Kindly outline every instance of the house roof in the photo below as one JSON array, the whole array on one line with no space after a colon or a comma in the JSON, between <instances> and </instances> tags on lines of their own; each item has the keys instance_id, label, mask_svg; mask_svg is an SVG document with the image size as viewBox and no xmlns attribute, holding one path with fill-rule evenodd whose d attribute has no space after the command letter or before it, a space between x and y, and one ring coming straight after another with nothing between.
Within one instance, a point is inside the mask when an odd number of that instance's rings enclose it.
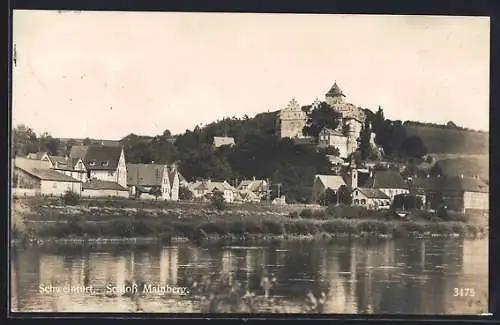
<instances>
[{"instance_id":1,"label":"house roof","mask_svg":"<svg viewBox=\"0 0 500 325\"><path fill-rule=\"evenodd\" d=\"M90 145L88 146L72 146L70 153L70 158L81 158L83 161L87 169L94 170L117 170L118 164L122 150L122 147L114 145Z\"/></svg>"},{"instance_id":2,"label":"house roof","mask_svg":"<svg viewBox=\"0 0 500 325\"><path fill-rule=\"evenodd\" d=\"M44 155L49 154L46 152L38 152L34 153L31 153L27 154L26 158L29 159L41 160L42 159Z\"/></svg>"},{"instance_id":3,"label":"house roof","mask_svg":"<svg viewBox=\"0 0 500 325\"><path fill-rule=\"evenodd\" d=\"M78 158L73 158L58 156L49 156L49 158L54 166L55 169L65 170L72 171L74 170L76 165L80 159Z\"/></svg>"},{"instance_id":4,"label":"house roof","mask_svg":"<svg viewBox=\"0 0 500 325\"><path fill-rule=\"evenodd\" d=\"M323 128L321 132L319 133L323 134L327 134L331 135L344 137L344 136L341 131L337 130L335 130L328 128Z\"/></svg>"},{"instance_id":5,"label":"house roof","mask_svg":"<svg viewBox=\"0 0 500 325\"><path fill-rule=\"evenodd\" d=\"M30 159L22 157L15 157L13 160L13 166L18 167L25 170L28 169L33 168L37 168L41 169L49 167L48 162L43 161L38 159L37 160L33 159Z\"/></svg>"},{"instance_id":6,"label":"house roof","mask_svg":"<svg viewBox=\"0 0 500 325\"><path fill-rule=\"evenodd\" d=\"M18 166L15 167L18 168L38 179L43 180L51 181L66 182L70 182L81 183L81 181L51 169L45 168L25 168Z\"/></svg>"},{"instance_id":7,"label":"house roof","mask_svg":"<svg viewBox=\"0 0 500 325\"><path fill-rule=\"evenodd\" d=\"M158 186L162 184L163 177L164 175L164 171L168 169L167 165L161 164L126 164L127 170L127 185L146 186Z\"/></svg>"},{"instance_id":8,"label":"house roof","mask_svg":"<svg viewBox=\"0 0 500 325\"><path fill-rule=\"evenodd\" d=\"M111 190L124 191L128 191L127 189L123 187L119 184L115 182L99 180L100 179L92 179L82 184L82 189L87 190Z\"/></svg>"},{"instance_id":9,"label":"house roof","mask_svg":"<svg viewBox=\"0 0 500 325\"><path fill-rule=\"evenodd\" d=\"M221 191L230 190L237 192L236 188L235 188L226 182L217 182L211 181L207 183L208 191L211 192L217 189L217 190Z\"/></svg>"},{"instance_id":10,"label":"house roof","mask_svg":"<svg viewBox=\"0 0 500 325\"><path fill-rule=\"evenodd\" d=\"M234 138L232 137L214 137L213 140L215 147L218 147L228 145L234 145L235 143Z\"/></svg>"},{"instance_id":11,"label":"house roof","mask_svg":"<svg viewBox=\"0 0 500 325\"><path fill-rule=\"evenodd\" d=\"M456 191L489 193L489 185L484 181L476 178L465 176L457 176L447 177L443 176L438 178L432 178L416 179L413 183L415 188L419 189L423 189L426 191L445 191L447 190Z\"/></svg>"},{"instance_id":12,"label":"house roof","mask_svg":"<svg viewBox=\"0 0 500 325\"><path fill-rule=\"evenodd\" d=\"M367 197L367 198L376 199L390 199L386 194L381 191L377 189L371 188L367 188L361 187L354 190L357 190Z\"/></svg>"},{"instance_id":13,"label":"house roof","mask_svg":"<svg viewBox=\"0 0 500 325\"><path fill-rule=\"evenodd\" d=\"M246 200L260 200L260 198L254 193L248 190L240 190L238 193L241 199Z\"/></svg>"},{"instance_id":14,"label":"house roof","mask_svg":"<svg viewBox=\"0 0 500 325\"><path fill-rule=\"evenodd\" d=\"M265 187L267 183L265 180L245 180L241 181L237 188L238 189L242 189L246 186L246 190L253 192L253 191L257 191L261 188Z\"/></svg>"},{"instance_id":15,"label":"house roof","mask_svg":"<svg viewBox=\"0 0 500 325\"><path fill-rule=\"evenodd\" d=\"M339 86L338 86L336 82L335 82L328 92L327 91L326 96L333 97L341 96L345 97L344 93L342 91Z\"/></svg>"},{"instance_id":16,"label":"house roof","mask_svg":"<svg viewBox=\"0 0 500 325\"><path fill-rule=\"evenodd\" d=\"M375 171L369 187L374 188L386 188L403 189L408 188L399 172L388 170L384 171Z\"/></svg>"},{"instance_id":17,"label":"house roof","mask_svg":"<svg viewBox=\"0 0 500 325\"><path fill-rule=\"evenodd\" d=\"M329 188L333 190L338 190L340 186L345 185L344 179L340 176L336 175L316 175L315 178L320 180L320 181L323 185L325 188Z\"/></svg>"}]
</instances>

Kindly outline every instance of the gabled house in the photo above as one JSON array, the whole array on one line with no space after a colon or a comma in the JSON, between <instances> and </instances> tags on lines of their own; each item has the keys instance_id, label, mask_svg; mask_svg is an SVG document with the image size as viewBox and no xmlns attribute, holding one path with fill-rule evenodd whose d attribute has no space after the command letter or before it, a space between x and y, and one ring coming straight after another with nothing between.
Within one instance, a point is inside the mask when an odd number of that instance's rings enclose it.
<instances>
[{"instance_id":1,"label":"gabled house","mask_svg":"<svg viewBox=\"0 0 500 325\"><path fill-rule=\"evenodd\" d=\"M361 206L370 209L387 209L390 207L391 201L390 197L380 190L371 188L358 187L360 188L355 188L352 192L352 204L357 206Z\"/></svg>"},{"instance_id":2,"label":"gabled house","mask_svg":"<svg viewBox=\"0 0 500 325\"><path fill-rule=\"evenodd\" d=\"M312 196L313 200L318 200L321 196L328 188L332 190L336 193L341 186L347 186L342 176L334 175L315 175L313 186L313 192Z\"/></svg>"},{"instance_id":3,"label":"gabled house","mask_svg":"<svg viewBox=\"0 0 500 325\"><path fill-rule=\"evenodd\" d=\"M31 195L63 195L67 191L73 192L80 195L82 187L82 182L72 177L63 174L47 167L44 161L17 157L13 160L14 170L13 181L14 195L17 192L29 193Z\"/></svg>"},{"instance_id":4,"label":"gabled house","mask_svg":"<svg viewBox=\"0 0 500 325\"><path fill-rule=\"evenodd\" d=\"M367 187L380 190L393 200L396 195L405 194L409 194L409 189L408 184L406 184L399 172L390 170L385 170L381 171L374 171L373 176L369 182Z\"/></svg>"},{"instance_id":5,"label":"gabled house","mask_svg":"<svg viewBox=\"0 0 500 325\"><path fill-rule=\"evenodd\" d=\"M442 200L444 204L447 208L465 213L469 211L480 211L487 212L489 209L489 185L484 181L476 177L469 177L461 175L450 177L443 176L441 177L416 179L413 183L413 187L421 191L425 192L427 204L426 208L437 209L436 203Z\"/></svg>"},{"instance_id":6,"label":"gabled house","mask_svg":"<svg viewBox=\"0 0 500 325\"><path fill-rule=\"evenodd\" d=\"M257 180L254 178L251 180L245 180L241 181L239 185L237 186L237 190L240 192L250 192L254 194L257 198L261 199L267 195L269 186L268 187L268 182L265 180ZM247 196L246 193L245 196Z\"/></svg>"},{"instance_id":7,"label":"gabled house","mask_svg":"<svg viewBox=\"0 0 500 325\"><path fill-rule=\"evenodd\" d=\"M81 159L87 173L86 180L97 179L99 180L118 183L121 187L126 188L127 184L127 172L124 152L123 147L112 145L94 145L82 146L78 145L72 147L69 156L72 159Z\"/></svg>"},{"instance_id":8,"label":"gabled house","mask_svg":"<svg viewBox=\"0 0 500 325\"><path fill-rule=\"evenodd\" d=\"M339 150L339 157L343 158L347 157L349 153L347 152L348 142L348 137L343 134L338 130L334 130L327 128L323 128L320 132L318 136L318 147L323 148L334 147Z\"/></svg>"},{"instance_id":9,"label":"gabled house","mask_svg":"<svg viewBox=\"0 0 500 325\"><path fill-rule=\"evenodd\" d=\"M81 195L87 197L104 197L102 196L110 197L120 197L125 198L129 197L129 193L128 189L115 182L109 181L104 181L99 179L93 178L82 184L82 190Z\"/></svg>"},{"instance_id":10,"label":"gabled house","mask_svg":"<svg viewBox=\"0 0 500 325\"><path fill-rule=\"evenodd\" d=\"M208 198L212 196L214 192L219 191L223 193L224 198L227 203L233 203L237 197L237 189L230 185L227 181L219 182L208 180L206 181L198 181L194 183L190 186L190 189L193 193L194 197L199 198Z\"/></svg>"},{"instance_id":11,"label":"gabled house","mask_svg":"<svg viewBox=\"0 0 500 325\"><path fill-rule=\"evenodd\" d=\"M179 199L179 192L181 181L181 180L185 180L184 179L179 172L177 167L175 165L171 165L173 166L170 166L168 171L170 190L171 195L170 200L174 201L178 201Z\"/></svg>"},{"instance_id":12,"label":"gabled house","mask_svg":"<svg viewBox=\"0 0 500 325\"><path fill-rule=\"evenodd\" d=\"M171 200L170 170L166 164L126 164L127 172L127 186L131 196L143 198L158 198L164 200Z\"/></svg>"}]
</instances>

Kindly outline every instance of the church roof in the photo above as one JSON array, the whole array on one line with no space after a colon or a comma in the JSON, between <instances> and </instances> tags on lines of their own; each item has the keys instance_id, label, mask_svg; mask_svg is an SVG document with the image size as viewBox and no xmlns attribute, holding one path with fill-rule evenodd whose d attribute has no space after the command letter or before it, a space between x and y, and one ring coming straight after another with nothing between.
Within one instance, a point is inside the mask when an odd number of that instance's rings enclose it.
<instances>
[{"instance_id":1,"label":"church roof","mask_svg":"<svg viewBox=\"0 0 500 325\"><path fill-rule=\"evenodd\" d=\"M342 91L339 86L338 86L336 82L334 84L326 94L326 96L331 97L336 97L341 96L345 97L344 93Z\"/></svg>"}]
</instances>

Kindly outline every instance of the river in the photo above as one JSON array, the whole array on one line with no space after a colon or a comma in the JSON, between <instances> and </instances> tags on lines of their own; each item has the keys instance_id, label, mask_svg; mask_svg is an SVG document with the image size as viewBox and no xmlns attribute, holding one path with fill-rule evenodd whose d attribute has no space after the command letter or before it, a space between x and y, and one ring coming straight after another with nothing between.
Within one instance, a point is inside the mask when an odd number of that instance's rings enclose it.
<instances>
[{"instance_id":1,"label":"river","mask_svg":"<svg viewBox=\"0 0 500 325\"><path fill-rule=\"evenodd\" d=\"M326 291L323 313L374 314L474 314L486 311L488 279L488 239L472 240L454 239L359 240L340 239L330 242L287 242L252 244L196 246L190 243L182 243L165 246L123 247L112 246L98 247L44 247L12 249L11 278L11 310L23 312L157 312L168 313L201 312L189 286L202 275L214 272L233 276L258 297L262 297L261 277L264 271L276 279L267 298L260 308L261 312L301 312L306 304L306 292L310 290L317 295ZM186 287L188 291L166 294L146 294L137 299L121 296L111 298L101 294L109 282L118 287L129 280L164 287ZM59 288L92 286L93 292L50 292L45 288Z\"/></svg>"}]
</instances>

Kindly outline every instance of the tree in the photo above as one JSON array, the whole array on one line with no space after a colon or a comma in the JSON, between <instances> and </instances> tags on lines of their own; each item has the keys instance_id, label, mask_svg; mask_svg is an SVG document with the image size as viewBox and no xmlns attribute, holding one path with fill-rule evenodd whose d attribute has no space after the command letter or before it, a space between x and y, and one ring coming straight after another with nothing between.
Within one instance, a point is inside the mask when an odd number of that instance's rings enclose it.
<instances>
[{"instance_id":1,"label":"tree","mask_svg":"<svg viewBox=\"0 0 500 325\"><path fill-rule=\"evenodd\" d=\"M323 153L327 155L331 155L337 157L341 156L340 155L340 152L338 148L333 146L326 147L328 148L323 149Z\"/></svg>"},{"instance_id":2,"label":"tree","mask_svg":"<svg viewBox=\"0 0 500 325\"><path fill-rule=\"evenodd\" d=\"M218 190L215 190L211 198L211 203L214 208L218 210L224 210L226 207L226 202L224 197L224 193Z\"/></svg>"},{"instance_id":3,"label":"tree","mask_svg":"<svg viewBox=\"0 0 500 325\"><path fill-rule=\"evenodd\" d=\"M29 153L38 152L38 140L36 135L34 131L30 128L25 125L19 125L12 130L12 144L11 151L14 156L24 156Z\"/></svg>"},{"instance_id":4,"label":"tree","mask_svg":"<svg viewBox=\"0 0 500 325\"><path fill-rule=\"evenodd\" d=\"M76 141L74 139L70 139L66 142L65 147L65 155L68 155L68 157L71 151L71 148L75 145Z\"/></svg>"},{"instance_id":5,"label":"tree","mask_svg":"<svg viewBox=\"0 0 500 325\"><path fill-rule=\"evenodd\" d=\"M364 161L368 158L373 155L371 143L370 144L371 135L372 131L370 127L370 123L367 118L365 122L363 129L361 131L359 139L359 150L361 155L361 159Z\"/></svg>"},{"instance_id":6,"label":"tree","mask_svg":"<svg viewBox=\"0 0 500 325\"><path fill-rule=\"evenodd\" d=\"M332 189L328 188L327 188L324 193L320 196L319 201L320 205L325 206L329 206L330 204L334 204L338 203L338 201L337 194Z\"/></svg>"},{"instance_id":7,"label":"tree","mask_svg":"<svg viewBox=\"0 0 500 325\"><path fill-rule=\"evenodd\" d=\"M325 128L336 129L340 123L340 120L342 116L339 112L335 111L332 107L325 102L322 102L308 114L306 124L303 129L303 134L306 136L318 137L320 131Z\"/></svg>"},{"instance_id":8,"label":"tree","mask_svg":"<svg viewBox=\"0 0 500 325\"><path fill-rule=\"evenodd\" d=\"M402 145L402 148L406 154L410 157L420 158L427 154L427 149L424 144L420 137L416 136L410 136L405 139Z\"/></svg>"},{"instance_id":9,"label":"tree","mask_svg":"<svg viewBox=\"0 0 500 325\"><path fill-rule=\"evenodd\" d=\"M452 128L457 128L457 125L452 121L448 121L446 125L447 127Z\"/></svg>"},{"instance_id":10,"label":"tree","mask_svg":"<svg viewBox=\"0 0 500 325\"><path fill-rule=\"evenodd\" d=\"M441 177L443 173L442 169L437 161L430 169L430 176L433 177Z\"/></svg>"},{"instance_id":11,"label":"tree","mask_svg":"<svg viewBox=\"0 0 500 325\"><path fill-rule=\"evenodd\" d=\"M49 153L51 155L57 155L58 153L59 146L60 142L59 139L56 139L46 132L42 134L38 140L39 146L39 151L45 151Z\"/></svg>"},{"instance_id":12,"label":"tree","mask_svg":"<svg viewBox=\"0 0 500 325\"><path fill-rule=\"evenodd\" d=\"M391 206L392 209L405 209L405 195L403 194L399 194L394 196Z\"/></svg>"},{"instance_id":13,"label":"tree","mask_svg":"<svg viewBox=\"0 0 500 325\"><path fill-rule=\"evenodd\" d=\"M337 193L338 197L339 203L347 205L351 205L352 203L352 194L349 188L345 185L341 185L339 188Z\"/></svg>"},{"instance_id":14,"label":"tree","mask_svg":"<svg viewBox=\"0 0 500 325\"><path fill-rule=\"evenodd\" d=\"M441 192L437 192L436 194L435 192L431 199L430 205L431 209L436 210L444 206L444 200L443 195Z\"/></svg>"},{"instance_id":15,"label":"tree","mask_svg":"<svg viewBox=\"0 0 500 325\"><path fill-rule=\"evenodd\" d=\"M154 196L157 199L162 195L161 188L157 186L155 186L150 189L149 194Z\"/></svg>"},{"instance_id":16,"label":"tree","mask_svg":"<svg viewBox=\"0 0 500 325\"><path fill-rule=\"evenodd\" d=\"M179 189L179 198L180 200L184 200L188 201L193 200L194 196L192 192L185 186L180 186Z\"/></svg>"}]
</instances>

